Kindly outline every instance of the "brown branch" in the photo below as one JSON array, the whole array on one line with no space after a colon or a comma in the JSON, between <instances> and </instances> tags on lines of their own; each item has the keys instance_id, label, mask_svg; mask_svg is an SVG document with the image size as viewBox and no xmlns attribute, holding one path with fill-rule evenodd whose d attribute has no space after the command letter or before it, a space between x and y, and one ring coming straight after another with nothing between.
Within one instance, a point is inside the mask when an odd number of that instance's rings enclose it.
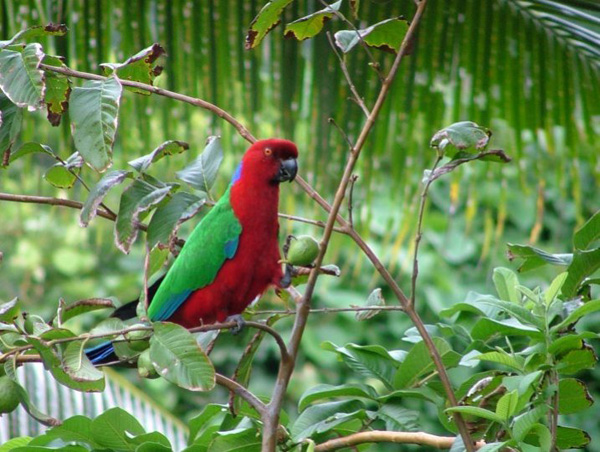
<instances>
[{"instance_id":1,"label":"brown branch","mask_svg":"<svg viewBox=\"0 0 600 452\"><path fill-rule=\"evenodd\" d=\"M402 306L366 306L362 307L358 306L352 306L344 308L310 308L310 314L331 314L343 312L355 312L353 313L368 311L378 311L401 312L405 310ZM293 315L297 314L297 310L261 310L252 312L252 315L266 315L270 314L287 315Z\"/></svg>"},{"instance_id":2,"label":"brown branch","mask_svg":"<svg viewBox=\"0 0 600 452\"><path fill-rule=\"evenodd\" d=\"M455 437L438 436L423 432L404 432L382 431L366 431L349 435L344 437L332 439L320 444L315 447L315 452L322 452L336 450L341 448L354 446L367 443L377 443L382 442L408 444L413 444L434 447L440 449L447 449L452 447ZM483 446L486 442L480 441L476 447L478 448Z\"/></svg>"},{"instance_id":3,"label":"brown branch","mask_svg":"<svg viewBox=\"0 0 600 452\"><path fill-rule=\"evenodd\" d=\"M426 4L428 0L422 0L419 6L389 73L383 82L377 99L359 135L355 145L351 152L335 196L320 245L320 250L315 263L316 268L320 268L342 203L356 162L386 98L408 44L415 32ZM319 273L318 271L312 271L309 277L304 296L298 305L298 310L293 327L288 348L291 360L288 364L281 362L278 375L269 405L269 416L265 419L263 434L263 451L275 451L277 438L276 431L278 425L281 406L293 371L301 340L310 312L310 303ZM465 443L471 442L465 427ZM436 366L443 365L438 354ZM434 346L432 353L437 353Z\"/></svg>"},{"instance_id":4,"label":"brown branch","mask_svg":"<svg viewBox=\"0 0 600 452\"><path fill-rule=\"evenodd\" d=\"M66 199L39 196L19 195L3 193L0 193L0 200L15 202L28 203L43 204L68 207L81 210L83 208L84 204L80 202ZM97 215L104 218L114 221L117 217L112 213L98 209L97 211ZM140 228L145 229L145 225L139 224Z\"/></svg>"},{"instance_id":5,"label":"brown branch","mask_svg":"<svg viewBox=\"0 0 600 452\"><path fill-rule=\"evenodd\" d=\"M261 417L265 416L267 412L267 406L251 392L246 388L242 385L235 381L223 375L216 373L216 383L226 388L231 392L237 395L243 399L261 415Z\"/></svg>"}]
</instances>

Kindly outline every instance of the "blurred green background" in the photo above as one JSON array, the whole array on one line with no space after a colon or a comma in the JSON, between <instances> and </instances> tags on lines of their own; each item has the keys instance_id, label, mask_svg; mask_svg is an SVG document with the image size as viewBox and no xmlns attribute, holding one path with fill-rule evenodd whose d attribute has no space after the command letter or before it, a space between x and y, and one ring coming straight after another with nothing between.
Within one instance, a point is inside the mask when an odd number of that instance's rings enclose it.
<instances>
[{"instance_id":1,"label":"blurred green background","mask_svg":"<svg viewBox=\"0 0 600 452\"><path fill-rule=\"evenodd\" d=\"M464 298L468 291L491 292L491 270L498 265L516 267L505 259L505 242L529 243L552 252L570 252L572 231L599 208L598 185L600 178L600 6L592 1L430 0L410 57L406 58L357 167L358 180L354 189L354 215L356 227L408 292L420 179L435 157L428 140L438 130L455 121L472 120L493 130L492 148L502 148L514 159L510 165L475 162L434 183L426 217L424 242L421 249L418 303L426 321L437 322L436 312ZM158 41L167 51L165 68L156 85L213 102L233 114L257 137L279 136L295 140L300 150L300 173L327 199L332 201L348 152L344 139L328 121L330 117L354 140L364 121L324 33L302 43L283 37L280 25L254 51L243 50L246 28L265 2L233 0L25 1L0 0L0 39L6 39L25 27L53 22L68 24L68 36L43 40L45 53L65 56L69 68L98 73L100 62L119 62ZM0 302L18 296L29 310L48 317L62 297L68 302L91 297L113 297L122 302L138 297L142 283L144 246L141 239L127 256L114 247L113 223L97 217L86 230L79 226L77 211L65 208L0 202ZM207 136L221 134L226 157L213 193L220 195L247 144L228 124L204 110L156 96L148 97L126 92L122 100L113 168L125 168L126 162L147 153L169 138L190 142L189 152L159 161L153 171L166 181L202 150ZM311 316L287 409L294 415L293 399L317 382L334 384L358 378L320 347L320 342L379 344L402 349L401 335L411 325L402 314L389 312L357 325L353 314L320 314ZM341 278L320 278L314 301L314 307L343 307L362 303L375 287L386 289L375 270L347 237L334 236L325 261L341 267ZM88 193L81 186L59 191L43 180L43 173L55 162L37 154L0 169L0 192L52 196L84 201ZM74 151L67 117L57 129L50 126L43 112L26 113L19 142L37 141L49 145L65 159ZM132 374L133 383L142 386L166 408L187 419L208 399L224 401L224 393L191 394L173 389L164 381L141 382ZM359 29L392 16L413 17L415 6L411 0L361 0L357 25ZM380 86L367 54L358 47L345 57L355 85L370 106ZM260 396L269 394L278 362L277 349L267 340L258 355L251 386ZM282 187L281 212L323 220L326 214L295 185ZM232 338L224 334L211 356L222 373L231 372L251 332ZM284 12L286 23L323 7L317 0L296 0ZM319 229L282 220L282 233L321 235ZM549 269L522 276L525 285L546 284L555 272ZM591 409L577 422L596 437L600 435ZM372 54L385 72L394 60L390 54L373 49ZM283 308L282 303L271 293L260 307ZM93 185L101 176L86 167L81 178ZM116 210L120 188L110 194L104 203ZM331 32L348 27L336 18L324 27ZM79 327L84 331L100 319L89 315ZM277 324L284 333L289 330L290 318ZM185 238L195 221L183 226L180 234ZM585 379L600 381L600 373L594 370ZM348 4L343 4L341 12L351 19ZM439 431L440 427L424 425L424 430ZM598 382L589 386L598 395Z\"/></svg>"}]
</instances>

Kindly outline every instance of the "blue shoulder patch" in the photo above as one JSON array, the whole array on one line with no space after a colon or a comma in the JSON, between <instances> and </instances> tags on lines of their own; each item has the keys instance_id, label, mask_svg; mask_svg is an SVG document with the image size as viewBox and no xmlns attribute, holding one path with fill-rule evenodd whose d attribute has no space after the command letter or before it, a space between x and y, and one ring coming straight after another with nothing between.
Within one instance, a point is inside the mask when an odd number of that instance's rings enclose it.
<instances>
[{"instance_id":1,"label":"blue shoulder patch","mask_svg":"<svg viewBox=\"0 0 600 452\"><path fill-rule=\"evenodd\" d=\"M231 180L231 184L234 184L241 176L242 168L242 164L240 161L240 163L237 167L233 175Z\"/></svg>"},{"instance_id":2,"label":"blue shoulder patch","mask_svg":"<svg viewBox=\"0 0 600 452\"><path fill-rule=\"evenodd\" d=\"M167 303L164 304L157 314L150 319L152 321L165 321L169 319L173 314L183 303L193 291L191 290L186 290L186 291L170 297Z\"/></svg>"},{"instance_id":3,"label":"blue shoulder patch","mask_svg":"<svg viewBox=\"0 0 600 452\"><path fill-rule=\"evenodd\" d=\"M226 257L229 259L233 258L237 250L237 249L239 242L239 237L237 237L227 242L226 241L224 249Z\"/></svg>"}]
</instances>

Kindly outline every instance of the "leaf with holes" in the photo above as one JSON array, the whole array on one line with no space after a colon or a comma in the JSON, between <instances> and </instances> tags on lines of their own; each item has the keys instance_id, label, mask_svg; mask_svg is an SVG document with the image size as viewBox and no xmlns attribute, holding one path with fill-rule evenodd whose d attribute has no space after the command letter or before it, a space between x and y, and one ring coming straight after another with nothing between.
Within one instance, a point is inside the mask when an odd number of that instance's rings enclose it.
<instances>
[{"instance_id":1,"label":"leaf with holes","mask_svg":"<svg viewBox=\"0 0 600 452\"><path fill-rule=\"evenodd\" d=\"M163 377L180 387L194 391L207 391L213 388L215 384L215 370L207 356L197 343L193 336L184 328L176 324L159 322L154 324L154 333L150 341L150 357L157 372Z\"/></svg>"},{"instance_id":2,"label":"leaf with holes","mask_svg":"<svg viewBox=\"0 0 600 452\"><path fill-rule=\"evenodd\" d=\"M38 68L44 56L42 46L38 43L33 43L25 46L21 51L4 49L0 51L0 87L7 97L15 104L19 107L26 108L31 111L37 110L41 106L45 93L45 86L43 76L43 71Z\"/></svg>"},{"instance_id":3,"label":"leaf with holes","mask_svg":"<svg viewBox=\"0 0 600 452\"><path fill-rule=\"evenodd\" d=\"M268 2L259 12L256 17L252 20L245 39L245 45L246 51L256 47L271 30L281 22L280 17L286 6L290 4L294 0L274 0Z\"/></svg>"},{"instance_id":4,"label":"leaf with holes","mask_svg":"<svg viewBox=\"0 0 600 452\"><path fill-rule=\"evenodd\" d=\"M113 146L118 123L118 116L120 101L122 93L122 86L118 79L113 76L101 81L93 80L85 81L81 87L76 87L71 94L70 103L70 112L72 135L77 149L88 164L98 171L103 171L111 165Z\"/></svg>"},{"instance_id":5,"label":"leaf with holes","mask_svg":"<svg viewBox=\"0 0 600 452\"><path fill-rule=\"evenodd\" d=\"M162 73L163 66L158 64L166 53L163 47L156 43L142 50L122 63L104 63L100 65L105 76L115 72L119 79L140 82L145 84L152 85L155 78ZM127 89L140 94L147 95L152 94L148 91L132 87L125 87Z\"/></svg>"},{"instance_id":6,"label":"leaf with holes","mask_svg":"<svg viewBox=\"0 0 600 452\"><path fill-rule=\"evenodd\" d=\"M52 126L59 126L62 116L68 108L69 100L71 92L71 82L67 76L52 71L45 71L45 79L46 89L44 101L46 105L47 113L47 118ZM45 55L43 63L50 66L61 67L66 67L63 63L63 59L60 57Z\"/></svg>"},{"instance_id":7,"label":"leaf with holes","mask_svg":"<svg viewBox=\"0 0 600 452\"><path fill-rule=\"evenodd\" d=\"M321 31L325 23L330 20L339 9L343 0L339 0L323 9L289 23L286 27L284 33L285 37L289 38L293 37L301 41L313 37Z\"/></svg>"},{"instance_id":8,"label":"leaf with holes","mask_svg":"<svg viewBox=\"0 0 600 452\"><path fill-rule=\"evenodd\" d=\"M345 54L353 49L362 40L368 46L396 54L408 29L408 23L402 19L394 18L388 19L361 30L341 30L335 33L335 43Z\"/></svg>"},{"instance_id":9,"label":"leaf with holes","mask_svg":"<svg viewBox=\"0 0 600 452\"><path fill-rule=\"evenodd\" d=\"M559 398L559 412L561 415L572 414L586 409L592 405L594 401L587 388L584 382L573 378L560 379L558 388Z\"/></svg>"},{"instance_id":10,"label":"leaf with holes","mask_svg":"<svg viewBox=\"0 0 600 452\"><path fill-rule=\"evenodd\" d=\"M115 239L117 247L127 254L138 235L138 224L140 214L146 211L160 202L168 194L172 187L169 186L158 188L150 184L137 178L122 194L117 219L115 223Z\"/></svg>"},{"instance_id":11,"label":"leaf with holes","mask_svg":"<svg viewBox=\"0 0 600 452\"><path fill-rule=\"evenodd\" d=\"M176 175L179 179L187 183L191 186L208 194L215 180L223 158L223 150L221 146L220 137L216 136L210 136L204 150L194 161L182 170L177 172Z\"/></svg>"}]
</instances>

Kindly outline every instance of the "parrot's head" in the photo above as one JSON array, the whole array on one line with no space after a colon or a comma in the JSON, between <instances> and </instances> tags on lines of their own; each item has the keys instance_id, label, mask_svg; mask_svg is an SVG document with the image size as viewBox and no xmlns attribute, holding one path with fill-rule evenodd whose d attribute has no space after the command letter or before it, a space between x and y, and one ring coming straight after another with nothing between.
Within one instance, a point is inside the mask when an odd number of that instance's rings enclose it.
<instances>
[{"instance_id":1,"label":"parrot's head","mask_svg":"<svg viewBox=\"0 0 600 452\"><path fill-rule=\"evenodd\" d=\"M256 141L246 152L238 171L245 172L246 168L251 169L254 174L258 174L271 184L277 184L287 181L293 181L297 173L297 161L298 153L296 145L292 142L284 139L274 138Z\"/></svg>"}]
</instances>

